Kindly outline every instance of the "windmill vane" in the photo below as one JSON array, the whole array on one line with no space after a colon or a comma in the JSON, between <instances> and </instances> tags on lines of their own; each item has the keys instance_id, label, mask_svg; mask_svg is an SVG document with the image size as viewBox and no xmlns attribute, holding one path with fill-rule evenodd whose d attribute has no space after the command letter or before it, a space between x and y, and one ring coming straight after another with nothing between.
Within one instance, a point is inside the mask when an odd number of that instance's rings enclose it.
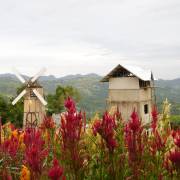
<instances>
[{"instance_id":1,"label":"windmill vane","mask_svg":"<svg viewBox=\"0 0 180 180\"><path fill-rule=\"evenodd\" d=\"M44 96L43 87L39 85L39 84L37 81L40 76L44 73L46 69L44 68L43 68L34 76L28 80L26 81L22 75L15 69L14 68L14 72L16 76L25 86L24 90L13 100L12 104L15 105L23 96L24 98L24 118L23 122L24 126L30 126L39 125L42 121L43 118L45 114L45 107L47 104L46 99L45 101Z\"/></svg>"}]
</instances>

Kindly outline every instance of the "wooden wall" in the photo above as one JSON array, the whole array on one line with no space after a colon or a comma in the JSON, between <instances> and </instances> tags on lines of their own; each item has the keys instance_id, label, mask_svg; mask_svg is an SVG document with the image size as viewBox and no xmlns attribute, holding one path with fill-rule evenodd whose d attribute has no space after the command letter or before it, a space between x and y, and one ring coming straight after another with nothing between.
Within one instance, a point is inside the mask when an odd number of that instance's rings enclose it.
<instances>
[{"instance_id":1,"label":"wooden wall","mask_svg":"<svg viewBox=\"0 0 180 180\"><path fill-rule=\"evenodd\" d=\"M39 100L35 95L35 97L31 97L30 89L27 89L28 92L27 93L24 99L24 118L23 123L24 127L26 125L26 121L29 121L30 122L32 118L32 122L33 120L34 122L37 117L37 123L38 125L42 123L43 118L45 114L45 108L44 106ZM44 89L40 88L35 89L43 96L43 90Z\"/></svg>"}]
</instances>

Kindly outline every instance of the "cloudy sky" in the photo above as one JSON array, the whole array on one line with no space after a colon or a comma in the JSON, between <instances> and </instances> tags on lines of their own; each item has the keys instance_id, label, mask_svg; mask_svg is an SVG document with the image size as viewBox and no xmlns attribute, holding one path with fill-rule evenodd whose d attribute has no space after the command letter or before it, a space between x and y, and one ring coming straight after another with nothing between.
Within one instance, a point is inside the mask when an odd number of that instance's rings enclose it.
<instances>
[{"instance_id":1,"label":"cloudy sky","mask_svg":"<svg viewBox=\"0 0 180 180\"><path fill-rule=\"evenodd\" d=\"M31 75L43 67L47 68L47 74L53 74L59 77L69 74L79 74L96 73L104 76L108 72L115 66L120 63L132 64L141 66L147 69L151 69L157 78L171 79L180 77L180 0L30 0L0 0L0 73L10 72L14 66L23 73Z\"/></svg>"}]
</instances>

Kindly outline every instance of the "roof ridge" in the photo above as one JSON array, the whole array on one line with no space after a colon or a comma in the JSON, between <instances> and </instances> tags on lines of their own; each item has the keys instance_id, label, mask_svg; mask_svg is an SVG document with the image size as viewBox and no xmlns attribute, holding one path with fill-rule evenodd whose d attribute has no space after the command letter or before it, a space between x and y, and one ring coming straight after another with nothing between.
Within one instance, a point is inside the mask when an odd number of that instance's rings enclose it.
<instances>
[{"instance_id":1,"label":"roof ridge","mask_svg":"<svg viewBox=\"0 0 180 180\"><path fill-rule=\"evenodd\" d=\"M149 70L146 70L141 67L134 65L128 65L122 64L118 64L113 70L104 77L101 81L104 82L108 81L110 77L114 73L119 70L117 69L120 67L121 67L125 69L131 73L138 78L144 81L150 81L152 78L152 71L148 69Z\"/></svg>"}]
</instances>

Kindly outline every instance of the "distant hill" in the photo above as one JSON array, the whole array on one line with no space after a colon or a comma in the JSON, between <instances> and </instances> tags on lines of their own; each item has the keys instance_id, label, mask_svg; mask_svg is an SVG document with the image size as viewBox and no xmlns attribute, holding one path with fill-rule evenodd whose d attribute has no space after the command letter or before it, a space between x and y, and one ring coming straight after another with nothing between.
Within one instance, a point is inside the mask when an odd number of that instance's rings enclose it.
<instances>
[{"instance_id":1,"label":"distant hill","mask_svg":"<svg viewBox=\"0 0 180 180\"><path fill-rule=\"evenodd\" d=\"M106 83L100 83L101 76L100 76L96 74L92 74L82 75L78 74L76 75L69 75L64 77L58 78L54 76L50 75L51 76L44 76L40 77L39 81L44 88L46 94L51 94L55 92L57 86L60 85L64 86L69 85L70 85L78 89L81 95L81 100L79 104L79 107L89 112L90 114L96 111L102 111L102 109L105 109L105 100L107 96L107 91L108 87ZM1 74L0 77L0 94L5 95L3 96L9 97L13 96L16 94L16 90L21 84L17 78L13 75L11 74Z\"/></svg>"},{"instance_id":2,"label":"distant hill","mask_svg":"<svg viewBox=\"0 0 180 180\"><path fill-rule=\"evenodd\" d=\"M54 93L57 86L60 85L67 86L65 85L70 85L78 89L81 95L81 100L79 104L80 107L86 110L90 113L92 113L96 111L100 111L106 107L106 100L108 92L108 84L106 83L101 83L100 80L102 77L96 74L92 74L82 75L79 74L75 75L70 75L59 78L56 78L56 77L52 75L48 76L43 76L40 78L40 82L44 87L46 94L50 93ZM158 104L159 104L167 97L172 104L172 113L175 114L180 114L180 77L179 79L169 80L159 80L155 82L156 87L157 87L156 91ZM2 95L9 97L15 95L17 87L19 87L21 84L14 75L10 74L1 74L0 77L0 94L4 94ZM27 78L27 76L24 77Z\"/></svg>"},{"instance_id":3,"label":"distant hill","mask_svg":"<svg viewBox=\"0 0 180 180\"><path fill-rule=\"evenodd\" d=\"M168 99L171 104L171 112L172 114L176 114L180 115L180 78L172 80L163 80L161 79L155 82L156 88L157 86L156 91L157 101L159 105L165 98L169 98Z\"/></svg>"}]
</instances>

